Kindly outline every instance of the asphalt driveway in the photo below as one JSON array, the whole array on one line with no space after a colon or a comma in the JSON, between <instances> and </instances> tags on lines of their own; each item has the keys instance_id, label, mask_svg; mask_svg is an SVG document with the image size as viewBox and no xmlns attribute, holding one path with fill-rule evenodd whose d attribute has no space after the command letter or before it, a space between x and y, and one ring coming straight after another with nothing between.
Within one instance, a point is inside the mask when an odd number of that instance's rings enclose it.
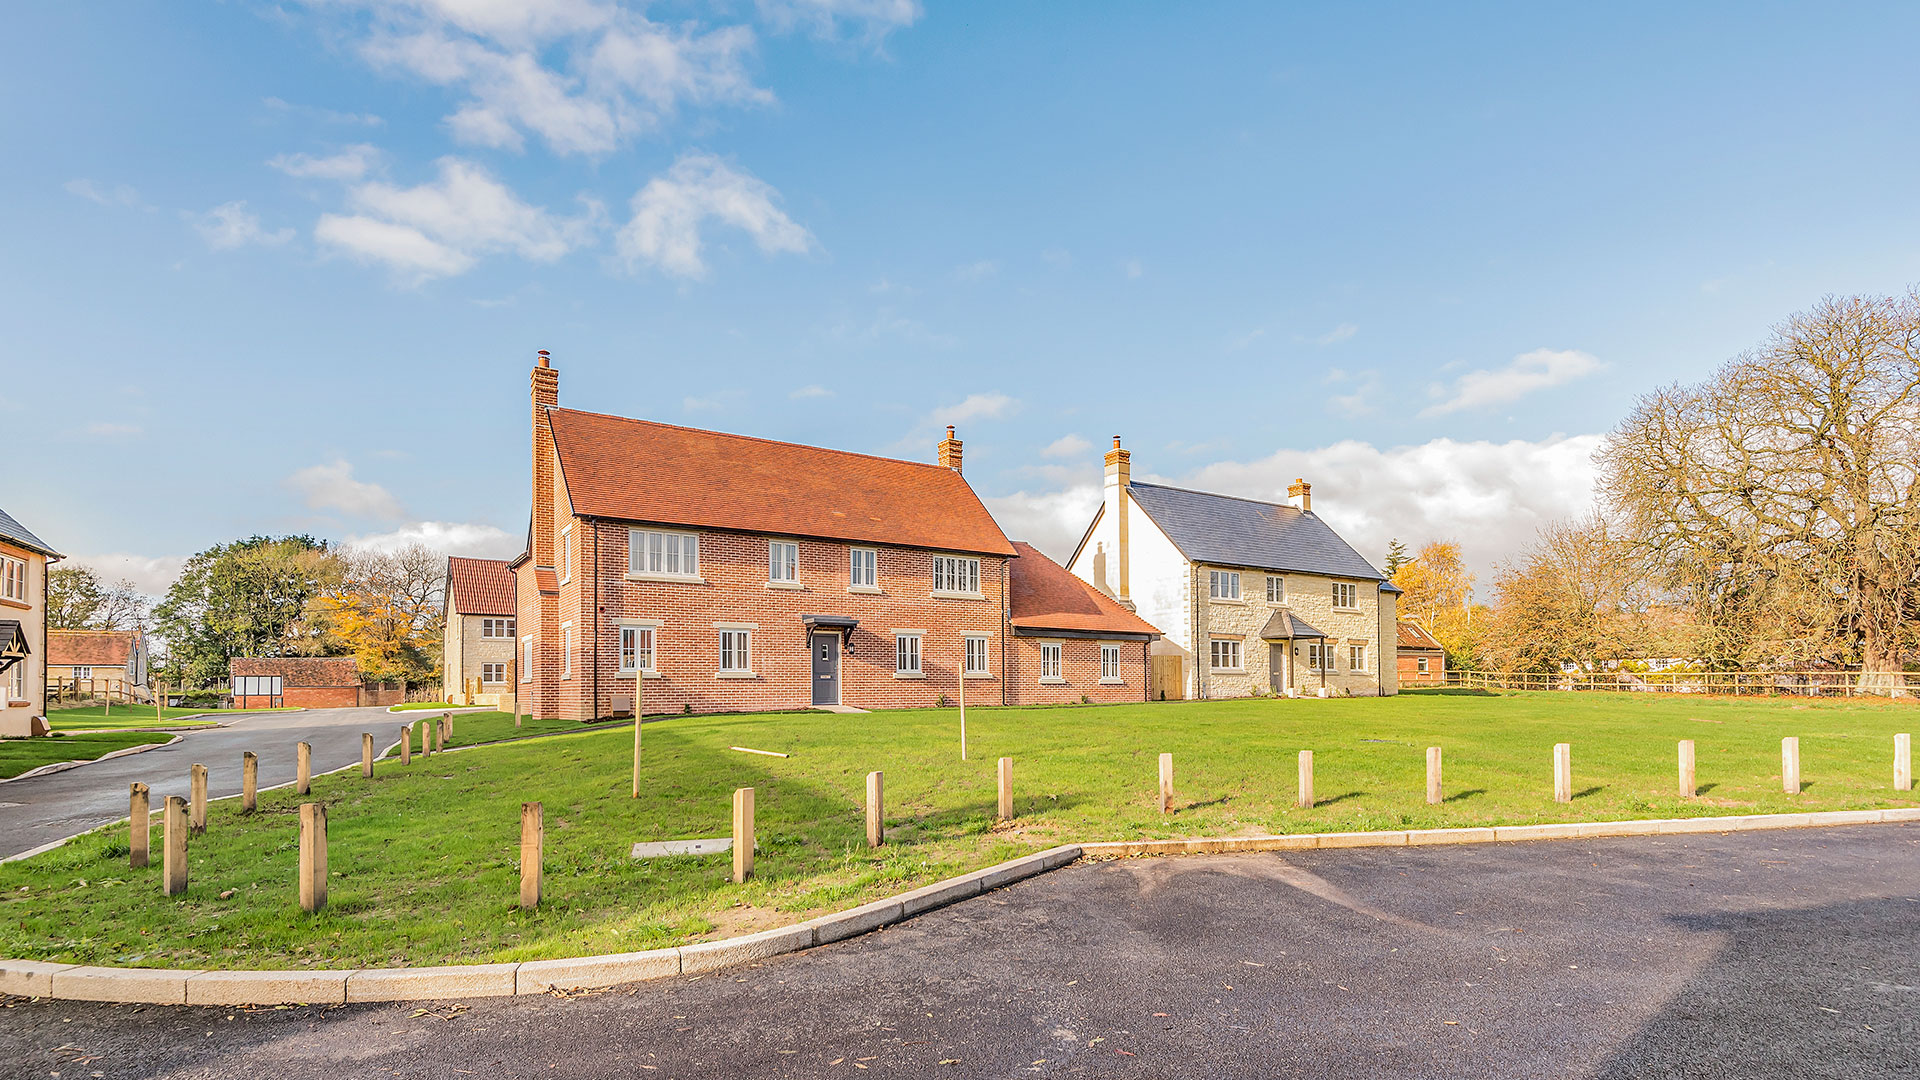
<instances>
[{"instance_id":1,"label":"asphalt driveway","mask_svg":"<svg viewBox=\"0 0 1920 1080\"><path fill-rule=\"evenodd\" d=\"M261 1010L14 1002L0 1013L0 1062L27 1077L859 1077L1332 1077L1863 1078L1920 1076L1920 826L1891 825L1679 837L1124 860L1078 865L860 938L736 971L568 997Z\"/></svg>"},{"instance_id":2,"label":"asphalt driveway","mask_svg":"<svg viewBox=\"0 0 1920 1080\"><path fill-rule=\"evenodd\" d=\"M262 788L294 781L297 769L296 744L304 740L312 746L315 775L360 761L362 732L374 733L377 752L397 742L400 726L432 713L391 713L383 708L350 708L255 714L236 718L229 727L189 731L181 741L159 749L93 763L57 773L0 783L0 859L124 818L128 811L128 786L135 781L149 784L153 808L158 811L167 795L188 796L192 763L208 765L210 798L239 794L242 782L242 752L251 751L259 756L259 783Z\"/></svg>"}]
</instances>

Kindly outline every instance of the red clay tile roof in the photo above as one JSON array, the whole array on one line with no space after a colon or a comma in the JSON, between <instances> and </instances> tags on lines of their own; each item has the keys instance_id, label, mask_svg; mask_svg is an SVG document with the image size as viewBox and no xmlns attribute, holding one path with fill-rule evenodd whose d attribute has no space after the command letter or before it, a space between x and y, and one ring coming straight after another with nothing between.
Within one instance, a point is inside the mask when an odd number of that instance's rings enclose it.
<instances>
[{"instance_id":1,"label":"red clay tile roof","mask_svg":"<svg viewBox=\"0 0 1920 1080\"><path fill-rule=\"evenodd\" d=\"M1440 650L1444 647L1422 627L1416 623L1400 620L1397 624L1397 644L1399 649L1414 650Z\"/></svg>"},{"instance_id":2,"label":"red clay tile roof","mask_svg":"<svg viewBox=\"0 0 1920 1080\"><path fill-rule=\"evenodd\" d=\"M1009 600L1013 627L1029 630L1072 630L1160 636L1158 630L1088 583L1080 579L1025 542L1012 543L1019 556L1010 563Z\"/></svg>"},{"instance_id":3,"label":"red clay tile roof","mask_svg":"<svg viewBox=\"0 0 1920 1080\"><path fill-rule=\"evenodd\" d=\"M123 667L128 663L136 631L91 631L54 629L48 631L48 663L57 666L81 665L86 666Z\"/></svg>"},{"instance_id":4,"label":"red clay tile roof","mask_svg":"<svg viewBox=\"0 0 1920 1080\"><path fill-rule=\"evenodd\" d=\"M557 594L559 590L557 573L553 568L534 567L535 583L537 591L543 594Z\"/></svg>"},{"instance_id":5,"label":"red clay tile roof","mask_svg":"<svg viewBox=\"0 0 1920 1080\"><path fill-rule=\"evenodd\" d=\"M940 466L555 408L549 410L560 466L576 513L625 521L714 528L1003 555L1015 553L1004 535L961 474Z\"/></svg>"},{"instance_id":6,"label":"red clay tile roof","mask_svg":"<svg viewBox=\"0 0 1920 1080\"><path fill-rule=\"evenodd\" d=\"M517 600L514 579L506 560L459 557L449 557L448 562L448 598L453 611L464 615L512 616L516 614Z\"/></svg>"},{"instance_id":7,"label":"red clay tile roof","mask_svg":"<svg viewBox=\"0 0 1920 1080\"><path fill-rule=\"evenodd\" d=\"M230 663L230 676L283 676L283 689L299 687L340 687L362 685L356 658L283 657L279 658L231 658Z\"/></svg>"}]
</instances>

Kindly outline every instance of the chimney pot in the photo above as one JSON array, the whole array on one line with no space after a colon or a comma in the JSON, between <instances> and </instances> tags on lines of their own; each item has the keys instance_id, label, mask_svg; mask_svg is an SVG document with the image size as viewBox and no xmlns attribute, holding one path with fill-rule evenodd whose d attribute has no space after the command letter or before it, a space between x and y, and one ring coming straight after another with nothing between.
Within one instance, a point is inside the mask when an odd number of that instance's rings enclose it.
<instances>
[{"instance_id":1,"label":"chimney pot","mask_svg":"<svg viewBox=\"0 0 1920 1080\"><path fill-rule=\"evenodd\" d=\"M1289 500L1298 498L1298 508L1305 512L1311 512L1311 485L1302 478L1297 477L1295 481L1288 489Z\"/></svg>"},{"instance_id":2,"label":"chimney pot","mask_svg":"<svg viewBox=\"0 0 1920 1080\"><path fill-rule=\"evenodd\" d=\"M946 425L946 438L937 445L937 465L957 472L961 472L963 443L955 437L955 425Z\"/></svg>"},{"instance_id":3,"label":"chimney pot","mask_svg":"<svg viewBox=\"0 0 1920 1080\"><path fill-rule=\"evenodd\" d=\"M542 349L537 354L539 367L545 368L550 366L550 351Z\"/></svg>"}]
</instances>

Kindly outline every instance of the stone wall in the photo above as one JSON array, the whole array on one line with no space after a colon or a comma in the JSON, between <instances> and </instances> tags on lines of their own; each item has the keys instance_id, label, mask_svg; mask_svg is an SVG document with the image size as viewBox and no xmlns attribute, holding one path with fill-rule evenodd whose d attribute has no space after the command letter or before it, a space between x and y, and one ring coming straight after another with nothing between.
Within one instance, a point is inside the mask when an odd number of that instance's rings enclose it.
<instances>
[{"instance_id":1,"label":"stone wall","mask_svg":"<svg viewBox=\"0 0 1920 1080\"><path fill-rule=\"evenodd\" d=\"M1276 574L1286 582L1286 604L1272 603L1265 598L1268 573L1264 570L1198 565L1198 602L1201 606L1201 632L1193 650L1207 698L1236 697L1272 692L1270 645L1259 634L1274 613L1286 606L1299 618L1328 635L1326 643L1335 646L1335 669L1329 672L1309 669L1309 640L1292 642L1290 666L1283 660L1279 686L1291 685L1305 695L1316 694L1323 684L1337 695L1369 696L1381 693L1379 583L1364 580L1350 581L1355 586L1357 608L1333 608L1333 583L1351 580L1301 574ZM1211 669L1211 641L1217 637L1241 641L1242 669L1222 671ZM1241 576L1241 601L1210 599L1210 571L1237 569ZM1349 669L1349 646L1356 644L1366 647L1365 670L1356 672Z\"/></svg>"}]
</instances>

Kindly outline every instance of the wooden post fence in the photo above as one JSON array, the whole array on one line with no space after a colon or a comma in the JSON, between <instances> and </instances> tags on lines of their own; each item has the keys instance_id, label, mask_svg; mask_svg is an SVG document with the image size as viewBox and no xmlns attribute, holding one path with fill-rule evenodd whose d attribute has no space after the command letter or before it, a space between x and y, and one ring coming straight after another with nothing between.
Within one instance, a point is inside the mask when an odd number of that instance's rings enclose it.
<instances>
[{"instance_id":1,"label":"wooden post fence","mask_svg":"<svg viewBox=\"0 0 1920 1080\"><path fill-rule=\"evenodd\" d=\"M244 813L252 813L257 810L258 766L258 759L255 753L248 751L243 753L243 778L242 809Z\"/></svg>"},{"instance_id":2,"label":"wooden post fence","mask_svg":"<svg viewBox=\"0 0 1920 1080\"><path fill-rule=\"evenodd\" d=\"M870 847L878 847L884 845L884 777L882 771L873 771L866 775L866 801L865 812L866 838Z\"/></svg>"},{"instance_id":3,"label":"wooden post fence","mask_svg":"<svg viewBox=\"0 0 1920 1080\"><path fill-rule=\"evenodd\" d=\"M420 752L423 760L430 759L432 751L432 725L428 720L424 719L415 725L419 730L420 740Z\"/></svg>"},{"instance_id":4,"label":"wooden post fence","mask_svg":"<svg viewBox=\"0 0 1920 1080\"><path fill-rule=\"evenodd\" d=\"M206 765L195 763L190 768L190 814L189 825L193 835L205 835L207 823L208 771Z\"/></svg>"},{"instance_id":5,"label":"wooden post fence","mask_svg":"<svg viewBox=\"0 0 1920 1080\"><path fill-rule=\"evenodd\" d=\"M364 778L371 779L374 774L374 752L373 737L371 733L362 733L362 770Z\"/></svg>"},{"instance_id":6,"label":"wooden post fence","mask_svg":"<svg viewBox=\"0 0 1920 1080\"><path fill-rule=\"evenodd\" d=\"M402 725L399 732L400 736L399 743L401 765L406 766L410 765L412 754L411 748L413 731L411 725Z\"/></svg>"},{"instance_id":7,"label":"wooden post fence","mask_svg":"<svg viewBox=\"0 0 1920 1080\"><path fill-rule=\"evenodd\" d=\"M1572 787L1570 749L1570 744L1560 742L1553 747L1553 797L1556 802L1567 803L1572 800Z\"/></svg>"},{"instance_id":8,"label":"wooden post fence","mask_svg":"<svg viewBox=\"0 0 1920 1080\"><path fill-rule=\"evenodd\" d=\"M1788 794L1799 794L1801 789L1801 772L1799 742L1797 737L1784 737L1782 741L1782 779L1783 791Z\"/></svg>"},{"instance_id":9,"label":"wooden post fence","mask_svg":"<svg viewBox=\"0 0 1920 1080\"><path fill-rule=\"evenodd\" d=\"M453 736L453 713L442 713L441 722L441 729L439 739L439 745L443 747Z\"/></svg>"},{"instance_id":10,"label":"wooden post fence","mask_svg":"<svg viewBox=\"0 0 1920 1080\"><path fill-rule=\"evenodd\" d=\"M544 840L543 805L540 801L522 804L520 851L521 868L519 902L521 908L529 910L536 908L541 900L543 880L543 844Z\"/></svg>"},{"instance_id":11,"label":"wooden post fence","mask_svg":"<svg viewBox=\"0 0 1920 1080\"><path fill-rule=\"evenodd\" d=\"M1001 757L998 761L997 773L998 783L997 815L999 821L1006 822L1013 820L1013 802L1012 777L1013 759L1009 757Z\"/></svg>"},{"instance_id":12,"label":"wooden post fence","mask_svg":"<svg viewBox=\"0 0 1920 1080\"><path fill-rule=\"evenodd\" d=\"M1159 789L1158 798L1160 812L1164 814L1170 812L1174 794L1173 765L1173 754L1162 752L1159 756Z\"/></svg>"},{"instance_id":13,"label":"wooden post fence","mask_svg":"<svg viewBox=\"0 0 1920 1080\"><path fill-rule=\"evenodd\" d=\"M304 912L316 913L326 906L328 879L326 805L319 803L304 803L300 805L298 886L300 906Z\"/></svg>"},{"instance_id":14,"label":"wooden post fence","mask_svg":"<svg viewBox=\"0 0 1920 1080\"><path fill-rule=\"evenodd\" d=\"M296 744L297 763L296 793L302 795L310 794L311 784L311 747L309 743L303 741Z\"/></svg>"},{"instance_id":15,"label":"wooden post fence","mask_svg":"<svg viewBox=\"0 0 1920 1080\"><path fill-rule=\"evenodd\" d=\"M1912 782L1911 733L1901 733L1894 736L1894 789L1901 791L1912 790Z\"/></svg>"},{"instance_id":16,"label":"wooden post fence","mask_svg":"<svg viewBox=\"0 0 1920 1080\"><path fill-rule=\"evenodd\" d=\"M148 785L136 782L130 784L129 850L129 866L134 869L145 868L149 863L150 827L150 796Z\"/></svg>"},{"instance_id":17,"label":"wooden post fence","mask_svg":"<svg viewBox=\"0 0 1920 1080\"><path fill-rule=\"evenodd\" d=\"M1426 802L1431 805L1439 805L1443 800L1442 759L1442 747L1428 747L1426 753Z\"/></svg>"},{"instance_id":18,"label":"wooden post fence","mask_svg":"<svg viewBox=\"0 0 1920 1080\"><path fill-rule=\"evenodd\" d=\"M1697 794L1696 771L1696 751L1694 739L1680 740L1678 747L1678 794L1684 798L1693 798Z\"/></svg>"},{"instance_id":19,"label":"wooden post fence","mask_svg":"<svg viewBox=\"0 0 1920 1080\"><path fill-rule=\"evenodd\" d=\"M186 801L178 796L170 796L165 799L163 817L163 894L170 896L183 895L187 889L188 877L187 857L188 829Z\"/></svg>"},{"instance_id":20,"label":"wooden post fence","mask_svg":"<svg viewBox=\"0 0 1920 1080\"><path fill-rule=\"evenodd\" d=\"M1302 809L1311 809L1315 805L1314 782L1314 752L1310 750L1303 750L1298 752L1298 763L1297 767L1298 783L1297 806Z\"/></svg>"},{"instance_id":21,"label":"wooden post fence","mask_svg":"<svg viewBox=\"0 0 1920 1080\"><path fill-rule=\"evenodd\" d=\"M732 831L733 881L742 884L751 877L753 872L755 838L754 815L754 788L748 787L735 790L733 797Z\"/></svg>"}]
</instances>

